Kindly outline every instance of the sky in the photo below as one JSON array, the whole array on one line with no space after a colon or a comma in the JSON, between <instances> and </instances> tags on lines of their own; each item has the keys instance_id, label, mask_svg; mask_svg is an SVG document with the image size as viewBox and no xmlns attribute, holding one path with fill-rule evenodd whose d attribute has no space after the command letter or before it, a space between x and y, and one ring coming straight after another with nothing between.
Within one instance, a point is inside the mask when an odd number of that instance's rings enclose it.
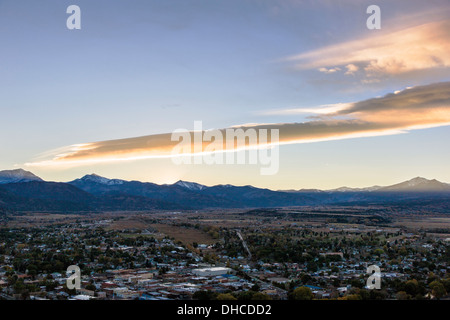
<instances>
[{"instance_id":1,"label":"sky","mask_svg":"<svg viewBox=\"0 0 450 320\"><path fill-rule=\"evenodd\" d=\"M134 0L130 1L74 0L11 1L0 0L0 110L2 117L0 129L0 170L24 168L49 181L69 181L93 172L105 177L173 184L178 180L193 181L207 185L225 184L246 185L276 189L359 187L394 184L418 176L450 183L450 144L450 4L449 0L433 1L399 0L395 1L269 0ZM261 175L261 164L175 164L172 155L174 145L170 134L178 129L194 130L194 121L202 121L203 129L279 129L279 169L275 175ZM81 8L81 30L70 30L66 27L67 7L74 4ZM369 30L366 25L368 5L377 4L381 10L381 29Z\"/></svg>"}]
</instances>

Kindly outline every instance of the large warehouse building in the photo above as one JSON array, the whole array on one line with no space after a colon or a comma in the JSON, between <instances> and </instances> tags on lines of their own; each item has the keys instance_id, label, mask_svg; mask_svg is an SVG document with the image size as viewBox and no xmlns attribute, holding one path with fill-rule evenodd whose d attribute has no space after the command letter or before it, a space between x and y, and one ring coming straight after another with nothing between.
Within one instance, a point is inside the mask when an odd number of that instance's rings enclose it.
<instances>
[{"instance_id":1,"label":"large warehouse building","mask_svg":"<svg viewBox=\"0 0 450 320\"><path fill-rule=\"evenodd\" d=\"M195 269L194 268L193 273L198 276L216 276L225 274L229 273L232 269L224 267L210 267L212 268L207 268Z\"/></svg>"}]
</instances>

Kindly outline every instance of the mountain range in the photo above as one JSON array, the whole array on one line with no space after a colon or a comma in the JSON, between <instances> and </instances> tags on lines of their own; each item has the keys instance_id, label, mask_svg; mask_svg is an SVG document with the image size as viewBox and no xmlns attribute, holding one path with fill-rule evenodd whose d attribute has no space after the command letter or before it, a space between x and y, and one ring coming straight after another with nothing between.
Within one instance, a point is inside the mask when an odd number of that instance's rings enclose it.
<instances>
[{"instance_id":1,"label":"mountain range","mask_svg":"<svg viewBox=\"0 0 450 320\"><path fill-rule=\"evenodd\" d=\"M92 173L83 177L66 183L45 181L32 173L21 169L13 170L0 171L0 212L14 212L35 211L50 212L113 211L180 210L212 208L248 208L338 204L342 205L361 204L424 202L435 200L447 203L450 199L450 185L436 180L430 180L419 177L390 186L376 186L365 188L349 188L345 187L329 190L308 189L277 191L249 186L218 185L214 186L206 186L194 182L180 181L173 184L160 185L148 182L132 181L105 178Z\"/></svg>"}]
</instances>

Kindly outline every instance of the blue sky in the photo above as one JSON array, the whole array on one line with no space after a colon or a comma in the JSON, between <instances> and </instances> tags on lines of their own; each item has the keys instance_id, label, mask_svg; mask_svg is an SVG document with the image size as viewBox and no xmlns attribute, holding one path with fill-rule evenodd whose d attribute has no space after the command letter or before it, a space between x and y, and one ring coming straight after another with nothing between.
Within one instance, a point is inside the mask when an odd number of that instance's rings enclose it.
<instances>
[{"instance_id":1,"label":"blue sky","mask_svg":"<svg viewBox=\"0 0 450 320\"><path fill-rule=\"evenodd\" d=\"M170 132L178 128L192 129L194 120L202 120L206 128L223 128L244 123L287 123L308 121L308 114L277 112L288 109L315 108L324 105L362 101L411 87L450 81L449 66L444 44L450 40L444 30L440 38L430 40L430 47L437 43L442 47L430 63L428 56L408 57L392 70L389 58L378 60L372 69L356 58L355 63L337 59L351 54L340 49L353 41L376 46L376 36L394 39L400 35L421 34L418 26L446 21L450 7L448 1L378 1L382 14L382 30L366 29L366 8L374 1L333 1L259 0L109 1L0 1L0 107L3 117L0 133L0 169L11 169L32 162L48 151L75 144L135 137ZM450 129L446 125L394 135L281 146L280 172L273 176L261 176L257 167L248 165L176 166L168 159L105 163L66 168L56 167L25 167L48 180L65 181L93 172L109 177L167 183L182 179L211 185L220 183L249 184L276 189L379 185L394 183L420 175L450 182L448 137ZM72 4L80 6L82 14L82 30L66 29L66 7ZM393 45L372 49L375 54L382 50L401 60L403 53ZM358 71L350 75L345 73L349 64L357 65ZM335 66L319 64L325 61L335 62L340 71L330 72ZM324 48L332 55L321 57L320 50ZM438 24L430 26L431 30L441 30Z\"/></svg>"}]
</instances>

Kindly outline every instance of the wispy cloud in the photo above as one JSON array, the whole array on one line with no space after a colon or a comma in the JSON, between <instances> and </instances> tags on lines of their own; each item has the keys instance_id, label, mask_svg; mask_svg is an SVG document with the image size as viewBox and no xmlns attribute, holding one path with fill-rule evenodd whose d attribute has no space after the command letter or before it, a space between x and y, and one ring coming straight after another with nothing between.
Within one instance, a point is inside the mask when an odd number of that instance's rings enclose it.
<instances>
[{"instance_id":1,"label":"wispy cloud","mask_svg":"<svg viewBox=\"0 0 450 320\"><path fill-rule=\"evenodd\" d=\"M280 110L278 114L293 114L301 112L307 112L316 115L313 121L299 123L282 123L250 124L232 127L245 130L249 128L256 129L279 129L279 144L291 144L312 142L403 133L410 130L450 125L450 82L442 82L423 86L419 86L392 93L385 96L352 103L338 104L318 109L296 109ZM50 158L25 164L31 166L81 165L101 162L124 161L153 158L173 157L172 151L178 142L171 140L171 133L153 135L123 139L80 144L62 149ZM266 147L268 145L251 145L247 143L245 148ZM201 152L207 148L210 142L203 142ZM223 136L226 129L219 129ZM195 133L190 131L192 138ZM272 114L278 113L274 110ZM226 151L237 151L232 149Z\"/></svg>"},{"instance_id":2,"label":"wispy cloud","mask_svg":"<svg viewBox=\"0 0 450 320\"><path fill-rule=\"evenodd\" d=\"M380 34L356 40L349 41L325 47L285 58L284 61L293 63L292 68L297 70L314 69L324 73L334 73L341 72L346 75L353 75L360 71L366 78L375 78L387 75L392 76L403 74L413 71L421 71L434 68L450 66L450 20L441 20L407 28L388 33L384 32Z\"/></svg>"},{"instance_id":3,"label":"wispy cloud","mask_svg":"<svg viewBox=\"0 0 450 320\"><path fill-rule=\"evenodd\" d=\"M347 71L344 73L347 75L352 75L358 71L359 69L359 67L353 64L348 64L346 67Z\"/></svg>"},{"instance_id":4,"label":"wispy cloud","mask_svg":"<svg viewBox=\"0 0 450 320\"><path fill-rule=\"evenodd\" d=\"M287 115L306 114L310 114L323 115L332 114L341 110L346 109L353 105L352 103L338 103L336 104L322 105L318 107L300 108L291 108L278 110L274 110L266 111L261 114L265 115Z\"/></svg>"},{"instance_id":5,"label":"wispy cloud","mask_svg":"<svg viewBox=\"0 0 450 320\"><path fill-rule=\"evenodd\" d=\"M342 71L341 70L339 67L331 68L328 69L324 67L322 67L317 70L323 73L334 73L338 71Z\"/></svg>"}]
</instances>

